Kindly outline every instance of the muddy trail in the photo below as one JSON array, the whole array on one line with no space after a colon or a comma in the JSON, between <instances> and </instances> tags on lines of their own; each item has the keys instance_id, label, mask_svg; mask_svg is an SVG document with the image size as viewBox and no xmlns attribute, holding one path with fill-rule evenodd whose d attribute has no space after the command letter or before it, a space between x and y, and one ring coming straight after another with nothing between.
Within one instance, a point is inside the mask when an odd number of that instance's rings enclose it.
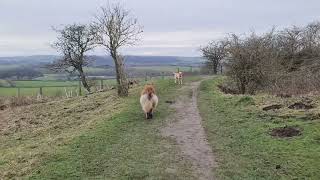
<instances>
[{"instance_id":1,"label":"muddy trail","mask_svg":"<svg viewBox=\"0 0 320 180\"><path fill-rule=\"evenodd\" d=\"M170 106L175 109L176 113L171 116L169 120L169 124L161 131L163 136L172 138L175 140L181 151L183 156L191 162L193 166L195 176L202 180L209 179L211 180L215 178L212 172L215 165L214 154L213 156L212 150L208 143L206 134L204 129L202 125L202 121L197 105L197 100L198 88L200 84L200 80L199 82L194 82L187 85L180 89L181 93L180 97L177 98L175 103Z\"/></svg>"}]
</instances>

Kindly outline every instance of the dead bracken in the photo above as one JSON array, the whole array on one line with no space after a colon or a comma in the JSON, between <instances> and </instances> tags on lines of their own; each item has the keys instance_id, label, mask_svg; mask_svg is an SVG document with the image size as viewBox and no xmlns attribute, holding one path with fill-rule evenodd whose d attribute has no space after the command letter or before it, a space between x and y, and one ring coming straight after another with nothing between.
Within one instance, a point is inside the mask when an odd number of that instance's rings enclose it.
<instances>
[{"instance_id":1,"label":"dead bracken","mask_svg":"<svg viewBox=\"0 0 320 180\"><path fill-rule=\"evenodd\" d=\"M301 135L301 130L299 128L295 127L289 127L285 126L287 127L274 128L270 133L271 136L276 137L284 138L287 137L292 137Z\"/></svg>"},{"instance_id":2,"label":"dead bracken","mask_svg":"<svg viewBox=\"0 0 320 180\"><path fill-rule=\"evenodd\" d=\"M297 102L293 104L288 107L290 109L311 109L315 107L313 105L305 104L301 102Z\"/></svg>"}]
</instances>

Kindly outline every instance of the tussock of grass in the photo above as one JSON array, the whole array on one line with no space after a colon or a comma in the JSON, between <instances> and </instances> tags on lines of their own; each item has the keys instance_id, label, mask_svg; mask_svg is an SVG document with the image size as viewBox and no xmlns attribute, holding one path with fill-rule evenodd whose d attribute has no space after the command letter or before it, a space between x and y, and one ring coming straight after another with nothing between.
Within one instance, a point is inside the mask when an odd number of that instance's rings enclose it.
<instances>
[{"instance_id":1,"label":"tussock of grass","mask_svg":"<svg viewBox=\"0 0 320 180\"><path fill-rule=\"evenodd\" d=\"M251 105L255 105L254 99L252 97L248 96L244 96L242 97L237 101L236 105L241 105L246 106Z\"/></svg>"},{"instance_id":2,"label":"tussock of grass","mask_svg":"<svg viewBox=\"0 0 320 180\"><path fill-rule=\"evenodd\" d=\"M216 176L220 179L320 179L320 174L319 170L320 166L320 146L319 142L320 132L320 121L302 121L294 116L288 119L284 119L277 117L267 119L261 116L263 113L260 105L265 105L265 101L261 100L261 98L256 96L249 98L242 96L223 94L216 86L224 80L218 77L217 79L204 81L201 85L198 103L201 115L203 117L204 125L208 135L209 142L212 146L218 162L218 166L216 169ZM287 126L296 127L303 130L302 135L284 139L271 137L269 133L275 128ZM253 97L256 106L250 103L245 105L236 105L240 102L251 102ZM279 101L271 98L268 103L273 104Z\"/></svg>"}]
</instances>

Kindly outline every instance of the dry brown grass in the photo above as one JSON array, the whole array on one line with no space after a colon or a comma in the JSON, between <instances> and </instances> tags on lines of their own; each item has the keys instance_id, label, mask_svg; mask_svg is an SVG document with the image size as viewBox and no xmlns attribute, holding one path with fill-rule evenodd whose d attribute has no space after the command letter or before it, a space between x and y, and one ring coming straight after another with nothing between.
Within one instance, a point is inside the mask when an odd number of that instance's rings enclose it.
<instances>
[{"instance_id":1,"label":"dry brown grass","mask_svg":"<svg viewBox=\"0 0 320 180\"><path fill-rule=\"evenodd\" d=\"M8 108L13 108L35 104L47 102L58 98L52 98L44 97L40 99L35 97L29 96L17 97L14 96L10 97L1 97L0 100L0 110L4 110Z\"/></svg>"},{"instance_id":2,"label":"dry brown grass","mask_svg":"<svg viewBox=\"0 0 320 180\"><path fill-rule=\"evenodd\" d=\"M121 109L120 105L121 101L116 95L114 91L102 93L97 93L83 97L70 98L70 99L55 100L47 102L43 101L40 102L30 98L9 98L5 102L11 105L4 110L0 111L0 147L1 151L0 158L0 178L20 177L29 172L43 158L45 158L47 153L52 151L52 146L58 146L67 142L75 136L80 129L87 128L93 124L97 118L106 117L115 113ZM1 162L1 159L5 159L10 162ZM13 152L11 147L16 147ZM1 165L3 163L6 165Z\"/></svg>"},{"instance_id":3,"label":"dry brown grass","mask_svg":"<svg viewBox=\"0 0 320 180\"><path fill-rule=\"evenodd\" d=\"M304 70L297 71L292 73L285 73L276 78L274 81L269 84L269 88L265 89L272 94L278 95L279 96L283 95L292 96L298 95L315 94L319 94L320 82L320 73L308 71L309 70L304 69Z\"/></svg>"}]
</instances>

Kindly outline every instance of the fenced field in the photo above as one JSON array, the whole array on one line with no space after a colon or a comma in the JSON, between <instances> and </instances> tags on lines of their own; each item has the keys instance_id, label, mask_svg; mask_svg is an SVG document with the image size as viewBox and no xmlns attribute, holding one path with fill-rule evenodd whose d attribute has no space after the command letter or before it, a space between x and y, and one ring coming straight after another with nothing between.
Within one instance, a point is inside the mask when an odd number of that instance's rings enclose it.
<instances>
[{"instance_id":1,"label":"fenced field","mask_svg":"<svg viewBox=\"0 0 320 180\"><path fill-rule=\"evenodd\" d=\"M6 97L10 97L14 96L18 97L23 96L38 96L38 95L51 97L68 96L75 96L82 95L86 93L86 91L83 87L80 81L75 80L73 81L49 80L28 80L10 81L12 85L4 83L4 79L2 83L3 84L0 88L0 96ZM91 87L93 91L104 89L108 89L116 85L116 79L113 78L109 79L90 80L89 82L92 86ZM170 76L152 76L149 75L147 76L133 79L141 81L146 81L151 79L170 78Z\"/></svg>"},{"instance_id":2,"label":"fenced field","mask_svg":"<svg viewBox=\"0 0 320 180\"><path fill-rule=\"evenodd\" d=\"M45 74L44 77L31 80L0 80L0 97L10 97L14 96L18 97L23 96L45 96L49 97L72 96L84 95L86 91L79 80L54 80L61 75L49 74ZM148 66L144 67L130 67L136 71L141 71L141 73L137 78L128 78L142 81L146 81L151 79L164 78L170 78L171 73L169 72L174 72L178 70L182 71L186 73L196 73L200 71L200 67L184 66L179 67L177 66ZM89 84L91 85L93 91L110 88L116 85L116 81L114 77L102 77L105 79L100 79L100 76L92 76L89 78L94 78L98 80L89 80ZM96 70L91 68L91 71ZM128 75L132 77L135 75Z\"/></svg>"},{"instance_id":3,"label":"fenced field","mask_svg":"<svg viewBox=\"0 0 320 180\"><path fill-rule=\"evenodd\" d=\"M28 80L26 81L13 81L14 85L13 87L11 86L0 87L0 96L36 96L40 94L40 95L45 96L63 96L67 94L65 93L71 93L75 95L80 93L81 94L85 92L83 87L81 83L78 81L50 81ZM117 80L113 79L105 79L103 80L95 80L90 82L93 83L92 89L96 89L110 87L115 85Z\"/></svg>"}]
</instances>

